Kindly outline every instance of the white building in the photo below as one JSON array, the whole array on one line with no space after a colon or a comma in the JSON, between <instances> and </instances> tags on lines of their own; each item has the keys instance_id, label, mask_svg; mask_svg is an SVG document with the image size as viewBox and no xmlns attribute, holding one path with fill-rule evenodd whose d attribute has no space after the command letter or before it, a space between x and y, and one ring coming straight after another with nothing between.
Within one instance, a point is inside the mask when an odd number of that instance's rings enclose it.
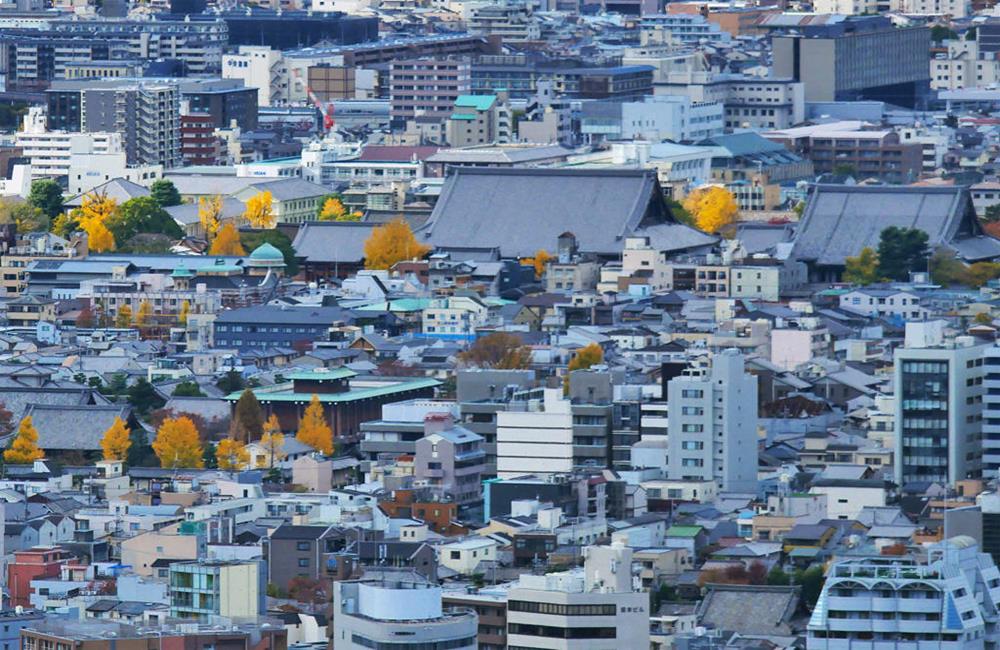
<instances>
[{"instance_id":1,"label":"white building","mask_svg":"<svg viewBox=\"0 0 1000 650\"><path fill-rule=\"evenodd\" d=\"M906 347L896 349L894 354L895 418L895 481L901 486L914 482L933 481L947 483L976 476L984 469L995 476L1000 463L1000 440L992 443L979 441L983 425L984 377L984 358L989 346L977 345L973 337L958 337L952 340L943 339L937 322L907 322L906 327Z\"/></svg>"},{"instance_id":2,"label":"white building","mask_svg":"<svg viewBox=\"0 0 1000 650\"><path fill-rule=\"evenodd\" d=\"M477 297L471 296L452 296L444 298L432 300L428 307L424 309L422 317L423 333L432 337L445 338L473 338L477 329L486 324L490 308Z\"/></svg>"},{"instance_id":3,"label":"white building","mask_svg":"<svg viewBox=\"0 0 1000 650\"><path fill-rule=\"evenodd\" d=\"M69 160L68 181L68 194L73 195L82 194L113 179L123 179L144 186L148 186L163 175L163 165L159 164L129 166L127 162L127 155L125 151L102 152L94 150L94 140L86 138L82 139L77 138L71 140Z\"/></svg>"},{"instance_id":4,"label":"white building","mask_svg":"<svg viewBox=\"0 0 1000 650\"><path fill-rule=\"evenodd\" d=\"M930 311L921 306L919 296L912 292L893 289L857 289L841 295L840 300L840 307L845 310L865 315L881 317L893 317L908 320L921 320L927 317Z\"/></svg>"},{"instance_id":5,"label":"white building","mask_svg":"<svg viewBox=\"0 0 1000 650\"><path fill-rule=\"evenodd\" d=\"M242 79L246 87L258 88L258 106L280 105L289 101L289 87L288 70L281 52L266 46L244 46L239 47L236 53L222 55L222 77L229 79Z\"/></svg>"},{"instance_id":6,"label":"white building","mask_svg":"<svg viewBox=\"0 0 1000 650\"><path fill-rule=\"evenodd\" d=\"M933 90L954 90L968 88L987 87L1000 81L1000 61L993 58L992 53L981 53L978 40L951 39L947 41L947 52L938 54L930 60L930 85Z\"/></svg>"},{"instance_id":7,"label":"white building","mask_svg":"<svg viewBox=\"0 0 1000 650\"><path fill-rule=\"evenodd\" d=\"M926 561L905 557L860 558L837 561L828 570L822 593L808 623L807 650L838 650L886 648L897 650L979 650L995 647L999 640L993 620L1000 606L1000 573L989 554L981 553L972 537L957 536L930 547Z\"/></svg>"},{"instance_id":8,"label":"white building","mask_svg":"<svg viewBox=\"0 0 1000 650\"><path fill-rule=\"evenodd\" d=\"M507 606L508 648L542 648L554 650L617 650L649 648L649 595L634 585L632 575L632 550L619 543L608 546L589 546L584 549L585 568L539 576L523 575L508 592Z\"/></svg>"},{"instance_id":9,"label":"white building","mask_svg":"<svg viewBox=\"0 0 1000 650\"><path fill-rule=\"evenodd\" d=\"M722 134L724 130L724 106L718 102L699 102L682 95L658 95L647 97L642 101L634 102L600 101L584 103L582 107L581 134L594 140L646 140L657 142L665 140L678 141L696 141Z\"/></svg>"},{"instance_id":10,"label":"white building","mask_svg":"<svg viewBox=\"0 0 1000 650\"><path fill-rule=\"evenodd\" d=\"M100 132L78 133L59 131L48 131L45 113L41 107L31 107L23 121L23 129L16 134L16 146L23 150L23 156L29 159L33 179L49 177L70 176L71 151L88 151L95 154L125 153L124 144L121 134Z\"/></svg>"},{"instance_id":11,"label":"white building","mask_svg":"<svg viewBox=\"0 0 1000 650\"><path fill-rule=\"evenodd\" d=\"M805 120L805 99L803 82L787 79L736 74L723 74L702 70L678 70L668 73L665 79L655 83L654 94L678 94L687 96L696 102L721 102L725 108L725 127L759 129L788 128Z\"/></svg>"},{"instance_id":12,"label":"white building","mask_svg":"<svg viewBox=\"0 0 1000 650\"><path fill-rule=\"evenodd\" d=\"M470 650L477 648L478 617L472 610L443 611L442 602L442 591L439 586L423 582L415 574L390 572L377 579L366 579L334 582L333 645L339 650L364 650L413 646Z\"/></svg>"},{"instance_id":13,"label":"white building","mask_svg":"<svg viewBox=\"0 0 1000 650\"><path fill-rule=\"evenodd\" d=\"M512 478L529 474L544 476L559 473L570 473L573 469L574 459L573 436L573 419L570 401L563 398L561 389L544 389L542 400L535 399L527 401L522 410L497 412L497 478Z\"/></svg>"},{"instance_id":14,"label":"white building","mask_svg":"<svg viewBox=\"0 0 1000 650\"><path fill-rule=\"evenodd\" d=\"M669 421L667 478L672 479L701 480L715 480L722 490L755 492L757 481L757 378L745 372L743 356L736 349L727 349L713 356L711 370L693 371L671 380L668 385Z\"/></svg>"},{"instance_id":15,"label":"white building","mask_svg":"<svg viewBox=\"0 0 1000 650\"><path fill-rule=\"evenodd\" d=\"M798 366L809 361L814 358L825 356L829 346L829 330L816 318L807 317L798 319L794 325L783 323L771 330L771 362L776 365L786 370L793 370Z\"/></svg>"}]
</instances>

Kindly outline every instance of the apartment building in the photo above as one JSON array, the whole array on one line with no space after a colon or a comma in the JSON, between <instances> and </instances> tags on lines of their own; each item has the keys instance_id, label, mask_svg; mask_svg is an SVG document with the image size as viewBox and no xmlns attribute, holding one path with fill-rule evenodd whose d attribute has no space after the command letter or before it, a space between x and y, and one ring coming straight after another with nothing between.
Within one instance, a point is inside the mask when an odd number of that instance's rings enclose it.
<instances>
[{"instance_id":1,"label":"apartment building","mask_svg":"<svg viewBox=\"0 0 1000 650\"><path fill-rule=\"evenodd\" d=\"M393 61L389 67L390 118L397 124L419 116L444 120L451 114L455 103L460 96L471 94L471 66L468 59L446 57L411 59Z\"/></svg>"},{"instance_id":2,"label":"apartment building","mask_svg":"<svg viewBox=\"0 0 1000 650\"><path fill-rule=\"evenodd\" d=\"M929 547L926 560L909 557L858 558L835 561L828 570L822 592L808 624L807 650L844 650L861 647L890 647L901 650L932 648L936 650L976 650L993 647L998 641L996 629L991 623L992 613L1000 603L1000 573L989 554L982 553L972 537L956 536Z\"/></svg>"},{"instance_id":3,"label":"apartment building","mask_svg":"<svg viewBox=\"0 0 1000 650\"><path fill-rule=\"evenodd\" d=\"M70 175L71 151L87 151L99 154L110 154L124 152L124 142L121 133L109 132L76 133L65 130L48 129L48 121L42 107L29 107L29 109L23 120L23 127L16 135L15 144L22 149L24 157L30 161L32 178L53 177L64 177Z\"/></svg>"},{"instance_id":4,"label":"apartment building","mask_svg":"<svg viewBox=\"0 0 1000 650\"><path fill-rule=\"evenodd\" d=\"M982 439L984 390L984 363L987 346L978 344L970 337L959 337L952 340L943 339L941 321L906 323L906 345L896 349L894 355L894 385L897 391L895 405L895 481L901 486L916 481L950 483L963 479L981 477L983 469L984 443ZM991 467L999 467L997 455L1000 446L999 442L991 447Z\"/></svg>"},{"instance_id":5,"label":"apartment building","mask_svg":"<svg viewBox=\"0 0 1000 650\"><path fill-rule=\"evenodd\" d=\"M978 39L968 40L959 38L947 41L947 52L937 53L930 61L930 87L935 90L956 90L968 88L986 87L1000 82L1000 60L996 60L995 53L982 50Z\"/></svg>"},{"instance_id":6,"label":"apartment building","mask_svg":"<svg viewBox=\"0 0 1000 650\"><path fill-rule=\"evenodd\" d=\"M860 122L843 121L830 124L798 127L767 132L762 135L768 139L782 144L791 151L813 162L816 174L834 173L846 171L859 178L874 178L890 183L908 183L918 179L923 169L923 147L916 143L903 143L898 133L892 130L865 130Z\"/></svg>"},{"instance_id":7,"label":"apartment building","mask_svg":"<svg viewBox=\"0 0 1000 650\"><path fill-rule=\"evenodd\" d=\"M697 13L686 14L674 13L644 15L641 20L640 27L645 33L652 30L662 30L670 33L672 38L682 43L701 43L706 42L720 44L728 43L733 39L729 32L722 29L718 23L710 21L705 17Z\"/></svg>"},{"instance_id":8,"label":"apartment building","mask_svg":"<svg viewBox=\"0 0 1000 650\"><path fill-rule=\"evenodd\" d=\"M645 648L649 646L649 594L632 586L632 549L620 544L608 546L589 546L584 549L584 567L565 572L540 575L523 575L507 594L507 642L509 648L558 648L562 650L592 650L598 648Z\"/></svg>"},{"instance_id":9,"label":"apartment building","mask_svg":"<svg viewBox=\"0 0 1000 650\"><path fill-rule=\"evenodd\" d=\"M453 147L462 147L509 143L513 139L511 110L505 92L498 95L463 95L456 100L453 112L446 123L445 138L448 144Z\"/></svg>"},{"instance_id":10,"label":"apartment building","mask_svg":"<svg viewBox=\"0 0 1000 650\"><path fill-rule=\"evenodd\" d=\"M71 68L74 64L130 58L128 41L121 39L100 37L91 35L63 35L44 29L10 30L0 34L0 69L7 74L6 85L9 90L44 90L52 80L77 77Z\"/></svg>"},{"instance_id":11,"label":"apartment building","mask_svg":"<svg viewBox=\"0 0 1000 650\"><path fill-rule=\"evenodd\" d=\"M669 73L664 80L655 82L655 94L685 95L695 102L718 102L724 105L724 127L728 129L785 129L800 123L805 120L805 107L804 86L802 82L789 78L757 77L746 75L695 70L684 70Z\"/></svg>"},{"instance_id":12,"label":"apartment building","mask_svg":"<svg viewBox=\"0 0 1000 650\"><path fill-rule=\"evenodd\" d=\"M418 485L427 487L440 498L452 500L462 508L478 503L482 499L481 480L485 464L485 451L483 447L483 438L459 425L455 425L453 417L448 414L441 413L428 415L424 420L425 436L415 442L414 467L414 479Z\"/></svg>"},{"instance_id":13,"label":"apartment building","mask_svg":"<svg viewBox=\"0 0 1000 650\"><path fill-rule=\"evenodd\" d=\"M541 40L541 23L533 14L532 3L515 0L505 0L496 4L486 3L471 5L466 8L467 15L465 19L470 32L499 37L506 43L521 43Z\"/></svg>"},{"instance_id":14,"label":"apartment building","mask_svg":"<svg viewBox=\"0 0 1000 650\"><path fill-rule=\"evenodd\" d=\"M670 95L646 97L641 101L625 102L609 100L582 103L580 131L583 136L593 142L606 140L693 141L705 139L723 133L723 104L716 102L696 102L685 96Z\"/></svg>"},{"instance_id":15,"label":"apartment building","mask_svg":"<svg viewBox=\"0 0 1000 650\"><path fill-rule=\"evenodd\" d=\"M667 479L714 480L723 491L755 491L757 482L755 460L757 451L757 377L745 372L743 356L737 350L729 349L713 355L710 369L699 369L671 379L668 384L669 422Z\"/></svg>"},{"instance_id":16,"label":"apartment building","mask_svg":"<svg viewBox=\"0 0 1000 650\"><path fill-rule=\"evenodd\" d=\"M985 349L983 362L984 368L982 399L982 472L984 478L991 479L1000 476L1000 347L990 346Z\"/></svg>"},{"instance_id":17,"label":"apartment building","mask_svg":"<svg viewBox=\"0 0 1000 650\"><path fill-rule=\"evenodd\" d=\"M176 562L170 565L169 571L170 597L170 615L177 618L192 619L202 622L212 622L214 617L239 618L253 618L265 614L266 574L263 560L228 561L214 560L200 560L191 562Z\"/></svg>"}]
</instances>

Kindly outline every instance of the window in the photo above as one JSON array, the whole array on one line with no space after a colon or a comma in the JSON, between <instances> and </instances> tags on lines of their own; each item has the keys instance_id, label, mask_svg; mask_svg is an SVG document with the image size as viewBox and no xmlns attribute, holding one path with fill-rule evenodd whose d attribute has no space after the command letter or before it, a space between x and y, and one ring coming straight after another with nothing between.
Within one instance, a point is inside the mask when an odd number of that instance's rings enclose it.
<instances>
[{"instance_id":1,"label":"window","mask_svg":"<svg viewBox=\"0 0 1000 650\"><path fill-rule=\"evenodd\" d=\"M301 568L308 568L309 566L309 559L307 558L302 558L298 559L298 566Z\"/></svg>"},{"instance_id":2,"label":"window","mask_svg":"<svg viewBox=\"0 0 1000 650\"><path fill-rule=\"evenodd\" d=\"M299 551L310 551L310 543L307 541L298 541L295 548Z\"/></svg>"}]
</instances>

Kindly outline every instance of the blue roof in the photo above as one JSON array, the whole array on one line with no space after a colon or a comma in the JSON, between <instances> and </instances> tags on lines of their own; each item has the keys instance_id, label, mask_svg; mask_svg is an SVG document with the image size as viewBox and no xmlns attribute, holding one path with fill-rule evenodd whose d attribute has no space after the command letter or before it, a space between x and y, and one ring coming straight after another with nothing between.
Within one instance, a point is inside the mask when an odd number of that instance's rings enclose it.
<instances>
[{"instance_id":1,"label":"blue roof","mask_svg":"<svg viewBox=\"0 0 1000 650\"><path fill-rule=\"evenodd\" d=\"M496 99L496 95L460 95L455 102L455 106L461 108L473 108L478 111L485 111L492 107Z\"/></svg>"}]
</instances>

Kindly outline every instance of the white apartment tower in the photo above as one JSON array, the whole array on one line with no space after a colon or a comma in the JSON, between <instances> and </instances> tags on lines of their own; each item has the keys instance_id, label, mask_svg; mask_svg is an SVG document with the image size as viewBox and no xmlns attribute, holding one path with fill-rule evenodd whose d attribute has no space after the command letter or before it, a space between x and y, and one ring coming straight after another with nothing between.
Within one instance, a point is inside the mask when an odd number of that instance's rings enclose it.
<instances>
[{"instance_id":1,"label":"white apartment tower","mask_svg":"<svg viewBox=\"0 0 1000 650\"><path fill-rule=\"evenodd\" d=\"M671 380L668 385L668 479L714 480L723 491L756 491L758 401L757 378L745 372L743 356L736 349L727 349L713 356L710 369L698 369Z\"/></svg>"}]
</instances>

